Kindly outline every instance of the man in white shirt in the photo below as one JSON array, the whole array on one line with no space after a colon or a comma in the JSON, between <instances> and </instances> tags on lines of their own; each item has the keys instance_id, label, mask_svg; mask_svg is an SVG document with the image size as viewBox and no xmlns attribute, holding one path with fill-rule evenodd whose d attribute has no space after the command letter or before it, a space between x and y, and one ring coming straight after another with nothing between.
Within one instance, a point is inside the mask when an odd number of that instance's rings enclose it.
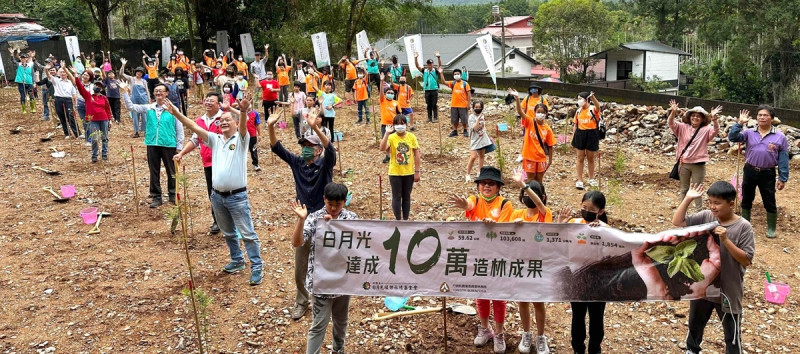
<instances>
[{"instance_id":1,"label":"man in white shirt","mask_svg":"<svg viewBox=\"0 0 800 354\"><path fill-rule=\"evenodd\" d=\"M244 258L238 240L236 230L240 232L251 266L250 286L262 283L263 274L259 239L254 230L247 191L247 156L250 137L247 130L248 112L252 97L247 93L239 103L240 112L231 108L220 116L220 134L207 131L191 120L187 118L171 103L167 103L167 110L189 129L195 133L212 150L212 187L211 204L230 252L231 262L222 269L228 273L235 273L245 268ZM238 116L238 122L233 118Z\"/></svg>"}]
</instances>

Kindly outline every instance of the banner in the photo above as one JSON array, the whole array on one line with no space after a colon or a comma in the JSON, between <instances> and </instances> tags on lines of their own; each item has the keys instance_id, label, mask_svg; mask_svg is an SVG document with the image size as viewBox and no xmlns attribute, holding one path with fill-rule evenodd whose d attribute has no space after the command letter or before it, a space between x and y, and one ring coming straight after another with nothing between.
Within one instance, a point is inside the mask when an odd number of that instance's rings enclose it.
<instances>
[{"instance_id":1,"label":"banner","mask_svg":"<svg viewBox=\"0 0 800 354\"><path fill-rule=\"evenodd\" d=\"M0 51L0 75L1 75L5 76L4 63L3 65L2 54Z\"/></svg>"},{"instance_id":2,"label":"banner","mask_svg":"<svg viewBox=\"0 0 800 354\"><path fill-rule=\"evenodd\" d=\"M161 39L161 66L166 67L170 61L170 57L172 54L172 45L170 37L165 37Z\"/></svg>"},{"instance_id":3,"label":"banner","mask_svg":"<svg viewBox=\"0 0 800 354\"><path fill-rule=\"evenodd\" d=\"M229 47L229 39L227 31L216 31L216 46L217 54L226 54Z\"/></svg>"},{"instance_id":4,"label":"banner","mask_svg":"<svg viewBox=\"0 0 800 354\"><path fill-rule=\"evenodd\" d=\"M368 59L368 55L364 53L371 48L370 43L368 39L366 31L362 29L362 31L356 34L356 42L357 46L358 56L357 55L358 60L363 60Z\"/></svg>"},{"instance_id":5,"label":"banner","mask_svg":"<svg viewBox=\"0 0 800 354\"><path fill-rule=\"evenodd\" d=\"M314 294L345 294L363 296L440 296L538 302L601 301L687 300L709 296L719 296L718 267L699 267L710 259L719 259L719 239L709 232L718 224L712 223L654 234L628 233L608 227L591 227L585 224L505 223L488 226L479 222L419 222L356 220L333 220L329 222L319 219L314 242L313 289ZM687 236L675 239L674 235Z\"/></svg>"},{"instance_id":6,"label":"banner","mask_svg":"<svg viewBox=\"0 0 800 354\"><path fill-rule=\"evenodd\" d=\"M250 33L243 33L245 34L240 34L240 38L243 56L243 59L247 62L251 62L255 60L255 50L251 35Z\"/></svg>"},{"instance_id":7,"label":"banner","mask_svg":"<svg viewBox=\"0 0 800 354\"><path fill-rule=\"evenodd\" d=\"M321 32L312 35L312 40L316 63L316 68L320 68L331 65L330 57L327 40L325 32Z\"/></svg>"},{"instance_id":8,"label":"banner","mask_svg":"<svg viewBox=\"0 0 800 354\"><path fill-rule=\"evenodd\" d=\"M415 78L422 75L422 74L417 68L414 64L414 53L418 53L417 63L422 67L423 65L423 61L422 44L421 35L417 34L417 35L408 36L404 37L404 42L407 54L409 71L411 73L411 77Z\"/></svg>"},{"instance_id":9,"label":"banner","mask_svg":"<svg viewBox=\"0 0 800 354\"><path fill-rule=\"evenodd\" d=\"M69 57L70 63L74 61L76 57L80 55L79 42L77 36L65 36L65 41Z\"/></svg>"},{"instance_id":10,"label":"banner","mask_svg":"<svg viewBox=\"0 0 800 354\"><path fill-rule=\"evenodd\" d=\"M477 38L477 43L492 79L496 86L496 80L494 52L494 42L490 33L485 35Z\"/></svg>"}]
</instances>

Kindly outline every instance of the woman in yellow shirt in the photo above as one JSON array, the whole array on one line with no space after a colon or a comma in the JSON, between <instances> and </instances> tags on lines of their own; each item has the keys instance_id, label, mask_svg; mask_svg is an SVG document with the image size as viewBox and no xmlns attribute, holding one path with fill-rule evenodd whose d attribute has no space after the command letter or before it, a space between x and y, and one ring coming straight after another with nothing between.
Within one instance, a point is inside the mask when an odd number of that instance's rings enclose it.
<instances>
[{"instance_id":1,"label":"woman in yellow shirt","mask_svg":"<svg viewBox=\"0 0 800 354\"><path fill-rule=\"evenodd\" d=\"M419 145L416 136L412 133L407 131L406 119L404 115L398 114L394 117L393 125L387 128L380 144L380 150L388 153L390 157L389 168L389 179L392 191L392 207L396 220L409 220L411 196L414 183L420 181L420 162Z\"/></svg>"}]
</instances>

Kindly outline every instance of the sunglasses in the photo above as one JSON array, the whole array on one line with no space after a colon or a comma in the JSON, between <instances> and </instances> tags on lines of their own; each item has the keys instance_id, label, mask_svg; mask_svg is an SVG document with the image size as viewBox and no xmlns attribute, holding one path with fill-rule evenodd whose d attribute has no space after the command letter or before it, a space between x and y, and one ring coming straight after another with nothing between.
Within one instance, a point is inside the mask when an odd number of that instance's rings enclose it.
<instances>
[{"instance_id":1,"label":"sunglasses","mask_svg":"<svg viewBox=\"0 0 800 354\"><path fill-rule=\"evenodd\" d=\"M483 181L478 181L478 184L482 186L497 186L498 184L497 182L489 180L481 180Z\"/></svg>"}]
</instances>

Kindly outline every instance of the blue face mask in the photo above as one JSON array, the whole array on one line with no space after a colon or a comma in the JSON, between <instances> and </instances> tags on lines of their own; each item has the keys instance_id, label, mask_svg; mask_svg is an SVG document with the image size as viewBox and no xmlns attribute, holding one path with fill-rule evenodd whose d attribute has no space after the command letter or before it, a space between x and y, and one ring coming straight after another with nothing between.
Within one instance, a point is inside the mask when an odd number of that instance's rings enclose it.
<instances>
[{"instance_id":1,"label":"blue face mask","mask_svg":"<svg viewBox=\"0 0 800 354\"><path fill-rule=\"evenodd\" d=\"M391 100L395 99L394 98L394 94L387 94L385 95L386 99Z\"/></svg>"}]
</instances>

